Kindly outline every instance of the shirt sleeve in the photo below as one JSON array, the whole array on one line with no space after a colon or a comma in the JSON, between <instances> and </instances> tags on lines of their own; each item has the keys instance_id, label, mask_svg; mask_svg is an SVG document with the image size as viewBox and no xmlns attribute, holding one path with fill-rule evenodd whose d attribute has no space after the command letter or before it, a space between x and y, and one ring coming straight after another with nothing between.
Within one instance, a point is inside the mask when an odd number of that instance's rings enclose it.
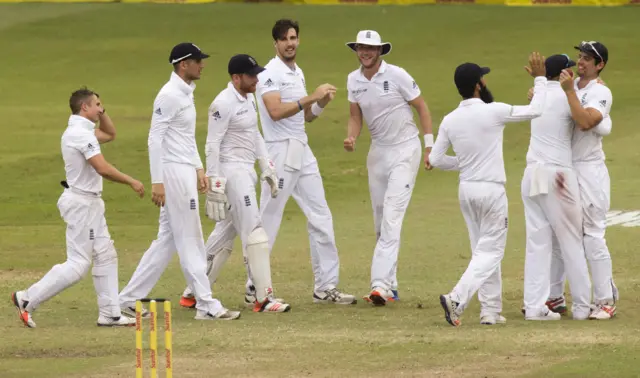
<instances>
[{"instance_id":1,"label":"shirt sleeve","mask_svg":"<svg viewBox=\"0 0 640 378\"><path fill-rule=\"evenodd\" d=\"M280 90L277 76L273 70L267 69L258 75L258 83L256 87L256 95L262 96L267 93L278 91Z\"/></svg>"},{"instance_id":2,"label":"shirt sleeve","mask_svg":"<svg viewBox=\"0 0 640 378\"><path fill-rule=\"evenodd\" d=\"M592 129L597 135L602 136L606 136L610 134L612 129L612 120L609 114L603 118L603 119L597 126Z\"/></svg>"},{"instance_id":3,"label":"shirt sleeve","mask_svg":"<svg viewBox=\"0 0 640 378\"><path fill-rule=\"evenodd\" d=\"M438 135L429 157L430 164L435 167L444 170L459 170L459 162L457 158L458 157L445 155L451 145L451 142L448 135L446 123L446 118L441 124L438 130Z\"/></svg>"},{"instance_id":4,"label":"shirt sleeve","mask_svg":"<svg viewBox=\"0 0 640 378\"><path fill-rule=\"evenodd\" d=\"M353 91L352 80L350 75L347 79L347 85L348 101L352 103L356 103L357 101L355 97L352 92Z\"/></svg>"},{"instance_id":5,"label":"shirt sleeve","mask_svg":"<svg viewBox=\"0 0 640 378\"><path fill-rule=\"evenodd\" d=\"M86 160L88 160L97 155L101 153L100 145L94 133L90 132L78 139L78 149L83 155Z\"/></svg>"},{"instance_id":6,"label":"shirt sleeve","mask_svg":"<svg viewBox=\"0 0 640 378\"><path fill-rule=\"evenodd\" d=\"M600 85L593 89L588 95L587 102L583 107L585 108L592 108L598 110L602 115L603 119L608 115L611 109L612 101L612 95L610 90L606 86Z\"/></svg>"},{"instance_id":7,"label":"shirt sleeve","mask_svg":"<svg viewBox=\"0 0 640 378\"><path fill-rule=\"evenodd\" d=\"M544 77L536 77L534 80L534 95L530 104L525 106L515 106L504 104L500 108L499 112L501 121L504 123L527 121L538 117L542 115L545 106L547 91L547 85L546 87L547 79Z\"/></svg>"},{"instance_id":8,"label":"shirt sleeve","mask_svg":"<svg viewBox=\"0 0 640 378\"><path fill-rule=\"evenodd\" d=\"M151 121L151 125L148 138L148 146L152 184L163 183L163 166L162 162L163 148L163 143L165 135L178 109L178 103L170 96L166 94L159 94L154 103L154 108Z\"/></svg>"},{"instance_id":9,"label":"shirt sleeve","mask_svg":"<svg viewBox=\"0 0 640 378\"><path fill-rule=\"evenodd\" d=\"M221 143L228 129L232 108L220 101L214 101L209 108L208 117L208 134L205 149L207 168L207 176L210 177L220 176L219 166L220 149Z\"/></svg>"},{"instance_id":10,"label":"shirt sleeve","mask_svg":"<svg viewBox=\"0 0 640 378\"><path fill-rule=\"evenodd\" d=\"M415 99L422 94L421 93L420 89L416 82L412 77L405 69L399 68L397 73L398 81L398 89L405 101L409 102Z\"/></svg>"}]
</instances>

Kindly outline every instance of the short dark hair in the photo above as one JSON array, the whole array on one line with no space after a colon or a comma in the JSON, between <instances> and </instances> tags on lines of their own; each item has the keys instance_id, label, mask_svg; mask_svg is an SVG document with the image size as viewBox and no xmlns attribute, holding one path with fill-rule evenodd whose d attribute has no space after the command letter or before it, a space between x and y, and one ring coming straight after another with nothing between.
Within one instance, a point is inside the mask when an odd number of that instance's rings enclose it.
<instances>
[{"instance_id":1,"label":"short dark hair","mask_svg":"<svg viewBox=\"0 0 640 378\"><path fill-rule=\"evenodd\" d=\"M299 34L299 27L298 22L290 19L279 19L275 24L272 29L272 36L274 41L281 40L285 39L287 33L292 27L296 32L296 36L300 35Z\"/></svg>"},{"instance_id":2,"label":"short dark hair","mask_svg":"<svg viewBox=\"0 0 640 378\"><path fill-rule=\"evenodd\" d=\"M94 95L99 98L99 94L85 87L82 87L72 93L69 100L69 104L72 114L78 114L82 108L82 104L87 103Z\"/></svg>"}]
</instances>

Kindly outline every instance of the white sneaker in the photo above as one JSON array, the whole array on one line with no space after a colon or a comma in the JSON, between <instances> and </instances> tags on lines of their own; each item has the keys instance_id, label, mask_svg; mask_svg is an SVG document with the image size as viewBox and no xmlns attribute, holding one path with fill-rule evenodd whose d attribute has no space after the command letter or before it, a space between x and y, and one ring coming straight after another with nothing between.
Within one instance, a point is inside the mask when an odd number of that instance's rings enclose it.
<instances>
[{"instance_id":1,"label":"white sneaker","mask_svg":"<svg viewBox=\"0 0 640 378\"><path fill-rule=\"evenodd\" d=\"M197 320L235 320L240 318L241 314L239 311L231 311L224 308L221 311L215 314L211 314L210 312L206 312L198 309L195 318Z\"/></svg>"},{"instance_id":2,"label":"white sneaker","mask_svg":"<svg viewBox=\"0 0 640 378\"><path fill-rule=\"evenodd\" d=\"M33 320L30 313L26 311L26 307L29 303L23 299L22 292L14 292L11 296L12 302L17 309L19 313L20 320L22 321L24 325L30 328L36 328L36 324Z\"/></svg>"},{"instance_id":3,"label":"white sneaker","mask_svg":"<svg viewBox=\"0 0 640 378\"><path fill-rule=\"evenodd\" d=\"M445 312L445 318L448 323L455 327L461 326L461 322L459 318L458 310L459 303L452 300L449 294L445 295L440 295L440 302Z\"/></svg>"},{"instance_id":4,"label":"white sneaker","mask_svg":"<svg viewBox=\"0 0 640 378\"><path fill-rule=\"evenodd\" d=\"M270 312L275 313L288 312L291 310L291 306L283 302L277 301L272 298L265 298L264 302L260 303L256 301L255 305L253 308L253 312Z\"/></svg>"},{"instance_id":5,"label":"white sneaker","mask_svg":"<svg viewBox=\"0 0 640 378\"><path fill-rule=\"evenodd\" d=\"M314 303L319 303L326 304L330 303L348 305L357 304L357 301L354 295L346 294L341 292L336 288L331 288L333 289L328 289L321 292L314 291L313 295L313 299Z\"/></svg>"},{"instance_id":6,"label":"white sneaker","mask_svg":"<svg viewBox=\"0 0 640 378\"><path fill-rule=\"evenodd\" d=\"M385 306L387 302L395 302L394 294L391 290L379 287L374 287L371 291L368 297L367 302L371 303L375 306Z\"/></svg>"},{"instance_id":7,"label":"white sneaker","mask_svg":"<svg viewBox=\"0 0 640 378\"><path fill-rule=\"evenodd\" d=\"M257 300L255 293L255 286L251 286L246 288L244 302L246 307L250 308L254 308L256 304ZM271 301L274 301L280 303L285 304L285 300L281 298L271 298Z\"/></svg>"},{"instance_id":8,"label":"white sneaker","mask_svg":"<svg viewBox=\"0 0 640 378\"><path fill-rule=\"evenodd\" d=\"M97 322L97 326L108 327L131 327L136 325L136 321L135 318L131 318L126 316L114 317L108 317L100 315Z\"/></svg>"},{"instance_id":9,"label":"white sneaker","mask_svg":"<svg viewBox=\"0 0 640 378\"><path fill-rule=\"evenodd\" d=\"M553 320L560 320L562 316L558 313L553 312L547 308L546 313L540 313L537 315L533 316L529 316L525 315L525 320L550 321Z\"/></svg>"},{"instance_id":10,"label":"white sneaker","mask_svg":"<svg viewBox=\"0 0 640 378\"><path fill-rule=\"evenodd\" d=\"M131 307L123 306L121 308L121 313L131 318L135 319L136 315L136 311L135 307ZM150 317L150 313L143 305L142 307L141 318L148 318Z\"/></svg>"},{"instance_id":11,"label":"white sneaker","mask_svg":"<svg viewBox=\"0 0 640 378\"><path fill-rule=\"evenodd\" d=\"M608 305L600 304L593 310L589 316L589 319L594 320L607 320L613 318L615 315L617 310L615 305Z\"/></svg>"},{"instance_id":12,"label":"white sneaker","mask_svg":"<svg viewBox=\"0 0 640 378\"><path fill-rule=\"evenodd\" d=\"M482 315L480 320L480 324L486 325L505 324L507 319L503 316L499 314L484 314L486 315Z\"/></svg>"}]
</instances>

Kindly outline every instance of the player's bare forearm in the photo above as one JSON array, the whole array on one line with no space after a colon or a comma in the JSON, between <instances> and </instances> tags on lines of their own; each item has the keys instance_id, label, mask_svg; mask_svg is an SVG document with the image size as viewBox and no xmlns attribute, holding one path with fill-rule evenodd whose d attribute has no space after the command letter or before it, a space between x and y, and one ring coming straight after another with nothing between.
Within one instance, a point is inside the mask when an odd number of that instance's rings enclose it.
<instances>
[{"instance_id":1,"label":"player's bare forearm","mask_svg":"<svg viewBox=\"0 0 640 378\"><path fill-rule=\"evenodd\" d=\"M131 185L133 183L134 179L127 175L121 172L105 160L103 154L99 154L88 160L88 161L97 173L106 179L114 182Z\"/></svg>"},{"instance_id":2,"label":"player's bare forearm","mask_svg":"<svg viewBox=\"0 0 640 378\"><path fill-rule=\"evenodd\" d=\"M96 137L101 144L110 142L114 140L116 136L116 131L115 126L109 115L105 113L100 115L99 122L99 128L95 130Z\"/></svg>"},{"instance_id":3,"label":"player's bare forearm","mask_svg":"<svg viewBox=\"0 0 640 378\"><path fill-rule=\"evenodd\" d=\"M589 130L598 125L602 119L601 114L597 110L593 109L585 109L578 98L576 92L573 90L565 92L568 100L571 112L572 117L578 127L579 128L584 131Z\"/></svg>"},{"instance_id":4,"label":"player's bare forearm","mask_svg":"<svg viewBox=\"0 0 640 378\"><path fill-rule=\"evenodd\" d=\"M300 106L305 110L306 115L306 109L310 107L315 101L311 96L306 96L301 99L297 102L280 102L279 97L276 104L276 101L270 102L264 101L267 108L269 115L274 121L278 121L293 116L301 111ZM298 104L299 101L300 107Z\"/></svg>"},{"instance_id":5,"label":"player's bare forearm","mask_svg":"<svg viewBox=\"0 0 640 378\"><path fill-rule=\"evenodd\" d=\"M357 119L353 117L350 117L348 123L348 137L351 138L357 139L359 136L361 132L363 125L362 121L361 119Z\"/></svg>"},{"instance_id":6,"label":"player's bare forearm","mask_svg":"<svg viewBox=\"0 0 640 378\"><path fill-rule=\"evenodd\" d=\"M317 117L312 112L310 107L306 107L305 109L304 107L304 112L305 122L310 123L314 121Z\"/></svg>"}]
</instances>

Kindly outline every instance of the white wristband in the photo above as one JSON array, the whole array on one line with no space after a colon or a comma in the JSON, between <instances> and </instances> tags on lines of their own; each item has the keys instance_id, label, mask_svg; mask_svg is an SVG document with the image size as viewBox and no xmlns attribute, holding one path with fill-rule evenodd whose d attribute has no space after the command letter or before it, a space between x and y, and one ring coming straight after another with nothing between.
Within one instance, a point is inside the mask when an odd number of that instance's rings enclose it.
<instances>
[{"instance_id":1,"label":"white wristband","mask_svg":"<svg viewBox=\"0 0 640 378\"><path fill-rule=\"evenodd\" d=\"M322 108L316 103L314 103L311 107L311 111L314 116L318 117L323 112L324 108Z\"/></svg>"},{"instance_id":2,"label":"white wristband","mask_svg":"<svg viewBox=\"0 0 640 378\"><path fill-rule=\"evenodd\" d=\"M423 136L424 140L425 148L432 147L433 147L434 141L433 134L426 134Z\"/></svg>"}]
</instances>

